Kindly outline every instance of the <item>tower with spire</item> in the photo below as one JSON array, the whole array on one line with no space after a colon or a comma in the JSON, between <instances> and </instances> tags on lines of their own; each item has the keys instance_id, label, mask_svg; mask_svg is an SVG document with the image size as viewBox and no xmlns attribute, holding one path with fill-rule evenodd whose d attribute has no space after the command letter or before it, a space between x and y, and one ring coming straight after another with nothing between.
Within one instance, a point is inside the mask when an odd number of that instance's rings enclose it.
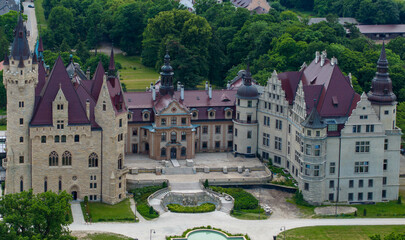
<instances>
[{"instance_id":1,"label":"tower with spire","mask_svg":"<svg viewBox=\"0 0 405 240\"><path fill-rule=\"evenodd\" d=\"M35 88L38 83L38 63L36 54L31 54L27 38L27 31L20 14L14 33L14 40L12 44L11 54L5 57L4 63L3 82L7 92L7 118L8 122L7 131L7 154L6 169L7 167L6 177L8 180L6 184L7 193L18 192L32 188L31 175L31 155L30 148L29 125L33 114L35 99Z\"/></svg>"},{"instance_id":2,"label":"tower with spire","mask_svg":"<svg viewBox=\"0 0 405 240\"><path fill-rule=\"evenodd\" d=\"M368 99L371 103L378 116L383 123L385 129L387 130L394 129L396 124L396 105L397 107L396 97L392 90L392 82L389 76L388 69L388 61L386 57L385 44L384 42L381 51L380 56L377 62L377 71L374 78L373 78L370 92L368 94Z\"/></svg>"},{"instance_id":3,"label":"tower with spire","mask_svg":"<svg viewBox=\"0 0 405 240\"><path fill-rule=\"evenodd\" d=\"M161 68L161 74L160 72L161 78L161 85L159 89L159 93L163 96L168 94L172 96L173 96L174 92L173 80L173 76L174 74L172 66L170 64L170 57L167 51L166 54L164 58L164 64Z\"/></svg>"}]
</instances>

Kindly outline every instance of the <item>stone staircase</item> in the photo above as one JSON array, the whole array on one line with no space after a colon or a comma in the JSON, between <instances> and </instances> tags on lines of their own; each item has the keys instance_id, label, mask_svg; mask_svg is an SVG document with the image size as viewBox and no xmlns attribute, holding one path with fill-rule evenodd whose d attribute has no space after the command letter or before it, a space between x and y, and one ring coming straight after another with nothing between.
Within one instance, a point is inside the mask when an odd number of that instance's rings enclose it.
<instances>
[{"instance_id":1,"label":"stone staircase","mask_svg":"<svg viewBox=\"0 0 405 240\"><path fill-rule=\"evenodd\" d=\"M194 174L193 169L192 167L174 167L176 168L171 167L167 167L165 168L164 169L164 174L169 175L179 175Z\"/></svg>"}]
</instances>

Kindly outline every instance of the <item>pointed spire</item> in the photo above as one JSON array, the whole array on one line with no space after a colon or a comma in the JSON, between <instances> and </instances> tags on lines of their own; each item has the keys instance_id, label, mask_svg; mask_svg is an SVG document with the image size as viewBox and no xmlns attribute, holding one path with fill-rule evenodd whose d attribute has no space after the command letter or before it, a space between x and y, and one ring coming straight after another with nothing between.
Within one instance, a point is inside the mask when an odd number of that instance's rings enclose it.
<instances>
[{"instance_id":1,"label":"pointed spire","mask_svg":"<svg viewBox=\"0 0 405 240\"><path fill-rule=\"evenodd\" d=\"M38 52L40 53L44 51L42 39L42 37L39 38L38 47Z\"/></svg>"},{"instance_id":2,"label":"pointed spire","mask_svg":"<svg viewBox=\"0 0 405 240\"><path fill-rule=\"evenodd\" d=\"M244 85L248 86L252 85L252 80L250 70L250 65L248 61L247 66L246 73L243 77L244 81Z\"/></svg>"},{"instance_id":3,"label":"pointed spire","mask_svg":"<svg viewBox=\"0 0 405 240\"><path fill-rule=\"evenodd\" d=\"M3 65L9 65L9 58L7 53L6 52L4 59Z\"/></svg>"},{"instance_id":4,"label":"pointed spire","mask_svg":"<svg viewBox=\"0 0 405 240\"><path fill-rule=\"evenodd\" d=\"M107 70L111 71L115 71L115 66L114 55L113 46L111 49L110 60L109 65L109 69Z\"/></svg>"},{"instance_id":5,"label":"pointed spire","mask_svg":"<svg viewBox=\"0 0 405 240\"><path fill-rule=\"evenodd\" d=\"M159 91L161 95L166 95L168 92L171 96L172 95L174 94L173 77L174 74L172 66L170 64L170 57L167 50L166 49L166 53L164 57L164 64L161 68L161 85L159 89Z\"/></svg>"},{"instance_id":6,"label":"pointed spire","mask_svg":"<svg viewBox=\"0 0 405 240\"><path fill-rule=\"evenodd\" d=\"M321 129L326 127L327 126L323 120L321 118L317 109L317 102L315 98L314 100L314 105L312 109L310 114L307 117L301 124L303 127L315 129Z\"/></svg>"},{"instance_id":7,"label":"pointed spire","mask_svg":"<svg viewBox=\"0 0 405 240\"><path fill-rule=\"evenodd\" d=\"M388 68L388 61L386 57L385 44L385 43L384 41L382 47L381 51L380 56L377 62L377 67L378 69L383 68L389 69Z\"/></svg>"},{"instance_id":8,"label":"pointed spire","mask_svg":"<svg viewBox=\"0 0 405 240\"><path fill-rule=\"evenodd\" d=\"M23 56L21 54L19 61L18 69L19 68L24 68L25 67L24 62Z\"/></svg>"},{"instance_id":9,"label":"pointed spire","mask_svg":"<svg viewBox=\"0 0 405 240\"><path fill-rule=\"evenodd\" d=\"M37 56L35 50L34 53L32 60L32 64L37 64L38 60L37 62Z\"/></svg>"},{"instance_id":10,"label":"pointed spire","mask_svg":"<svg viewBox=\"0 0 405 240\"><path fill-rule=\"evenodd\" d=\"M27 34L26 28L24 25L22 17L20 13L17 25L14 31L14 40L12 45L11 56L15 59L17 59L22 56L24 60L25 59L28 59L30 56L30 51L28 41L26 34Z\"/></svg>"}]
</instances>

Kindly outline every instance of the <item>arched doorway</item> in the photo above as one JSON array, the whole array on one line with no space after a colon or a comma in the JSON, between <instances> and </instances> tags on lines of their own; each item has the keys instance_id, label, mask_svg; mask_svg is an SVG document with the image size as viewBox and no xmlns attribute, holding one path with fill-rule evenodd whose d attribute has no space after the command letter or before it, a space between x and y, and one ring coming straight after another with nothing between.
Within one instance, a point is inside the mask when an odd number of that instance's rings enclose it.
<instances>
[{"instance_id":1,"label":"arched doorway","mask_svg":"<svg viewBox=\"0 0 405 240\"><path fill-rule=\"evenodd\" d=\"M74 201L78 199L79 197L79 187L78 189L77 185L75 185L71 187L70 192Z\"/></svg>"},{"instance_id":2,"label":"arched doorway","mask_svg":"<svg viewBox=\"0 0 405 240\"><path fill-rule=\"evenodd\" d=\"M171 159L176 159L177 157L177 149L174 147L172 147L170 152L172 153L170 155Z\"/></svg>"}]
</instances>

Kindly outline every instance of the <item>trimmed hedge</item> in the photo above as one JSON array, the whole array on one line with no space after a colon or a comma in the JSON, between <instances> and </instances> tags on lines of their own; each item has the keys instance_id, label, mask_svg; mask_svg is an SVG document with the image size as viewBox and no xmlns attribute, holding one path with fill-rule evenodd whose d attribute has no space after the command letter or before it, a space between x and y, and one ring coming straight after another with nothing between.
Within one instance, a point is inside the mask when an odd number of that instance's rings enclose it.
<instances>
[{"instance_id":1,"label":"trimmed hedge","mask_svg":"<svg viewBox=\"0 0 405 240\"><path fill-rule=\"evenodd\" d=\"M240 188L228 188L216 187L213 186L210 188L214 191L221 193L225 193L230 195L235 199L234 204L234 208L235 210L256 209L258 206L258 200L251 194L245 191L244 189Z\"/></svg>"},{"instance_id":2,"label":"trimmed hedge","mask_svg":"<svg viewBox=\"0 0 405 240\"><path fill-rule=\"evenodd\" d=\"M172 212L187 213L196 213L211 212L215 210L216 208L216 206L214 204L210 203L205 203L198 206L192 207L188 206L184 206L177 204L171 204L167 205L168 209Z\"/></svg>"},{"instance_id":3,"label":"trimmed hedge","mask_svg":"<svg viewBox=\"0 0 405 240\"><path fill-rule=\"evenodd\" d=\"M155 218L159 217L159 214L154 209L152 214L150 211L150 206L144 203L138 203L136 207L138 212L143 216L143 217L152 219Z\"/></svg>"},{"instance_id":4,"label":"trimmed hedge","mask_svg":"<svg viewBox=\"0 0 405 240\"><path fill-rule=\"evenodd\" d=\"M150 186L141 188L137 188L129 191L133 194L136 205L137 210L143 217L147 219L151 219L159 217L159 215L157 211L156 211L152 208L153 211L151 211L151 207L148 204L147 200L150 195L155 192L166 187L167 187L167 183L165 181L162 185L154 186Z\"/></svg>"}]
</instances>

